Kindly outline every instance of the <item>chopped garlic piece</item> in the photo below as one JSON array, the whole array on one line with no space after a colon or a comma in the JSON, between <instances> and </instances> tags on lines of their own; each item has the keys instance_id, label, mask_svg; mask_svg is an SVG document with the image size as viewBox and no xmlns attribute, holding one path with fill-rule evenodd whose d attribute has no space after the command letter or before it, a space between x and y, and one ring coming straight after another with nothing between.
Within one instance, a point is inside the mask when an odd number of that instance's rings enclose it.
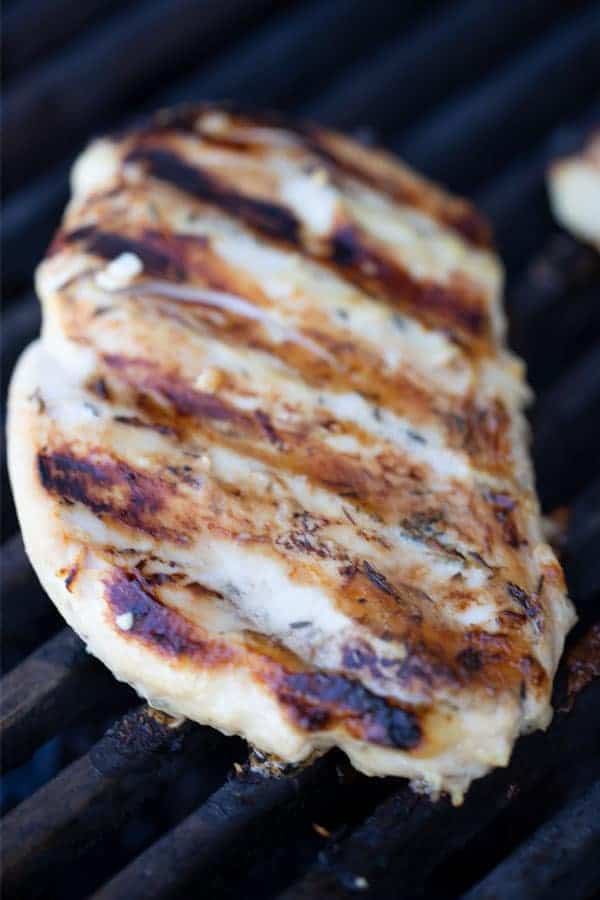
<instances>
[{"instance_id":1,"label":"chopped garlic piece","mask_svg":"<svg viewBox=\"0 0 600 900\"><path fill-rule=\"evenodd\" d=\"M222 373L218 368L210 367L201 372L196 379L196 386L200 391L213 392L217 390L223 381Z\"/></svg>"},{"instance_id":2,"label":"chopped garlic piece","mask_svg":"<svg viewBox=\"0 0 600 900\"><path fill-rule=\"evenodd\" d=\"M134 618L133 613L129 611L119 615L116 617L115 621L120 630L126 631L130 631L133 626L134 622Z\"/></svg>"},{"instance_id":3,"label":"chopped garlic piece","mask_svg":"<svg viewBox=\"0 0 600 900\"><path fill-rule=\"evenodd\" d=\"M138 275L143 271L143 266L142 262L138 256L129 252L121 254L109 263L107 267L96 274L96 282L100 288L110 291L119 289L125 287Z\"/></svg>"}]
</instances>

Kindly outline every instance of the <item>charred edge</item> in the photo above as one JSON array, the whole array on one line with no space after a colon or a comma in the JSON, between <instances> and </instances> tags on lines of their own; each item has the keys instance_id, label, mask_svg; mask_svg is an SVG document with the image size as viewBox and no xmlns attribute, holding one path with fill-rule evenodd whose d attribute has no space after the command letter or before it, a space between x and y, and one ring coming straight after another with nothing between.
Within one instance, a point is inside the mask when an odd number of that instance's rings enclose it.
<instances>
[{"instance_id":1,"label":"charred edge","mask_svg":"<svg viewBox=\"0 0 600 900\"><path fill-rule=\"evenodd\" d=\"M198 133L197 122L203 114L216 112L227 114L248 125L256 125L283 129L290 131L296 131L301 127L289 116L282 112L254 106L231 99L227 99L214 103L209 102L197 103L183 103L177 106L161 111L152 117L144 131L148 135L171 130L194 134Z\"/></svg>"},{"instance_id":2,"label":"charred edge","mask_svg":"<svg viewBox=\"0 0 600 900\"><path fill-rule=\"evenodd\" d=\"M131 253L139 257L147 275L183 280L186 274L186 270L182 260L176 249L167 246L163 236L151 230L146 230L138 240L115 233L100 230L93 226L87 226L70 232L64 236L65 243L81 242L89 252L107 260L112 260L124 253Z\"/></svg>"},{"instance_id":3,"label":"charred edge","mask_svg":"<svg viewBox=\"0 0 600 900\"><path fill-rule=\"evenodd\" d=\"M379 176L333 151L330 147L326 147L320 137L318 129L309 127L303 130L297 127L298 133L304 134L304 142L307 149L327 164L357 179L370 187L380 190L396 201L420 209L435 220L461 235L466 241L474 246L489 249L493 246L491 227L482 215L466 201L449 197L447 208L436 208L421 200L422 188L403 185L389 178Z\"/></svg>"},{"instance_id":4,"label":"charred edge","mask_svg":"<svg viewBox=\"0 0 600 900\"><path fill-rule=\"evenodd\" d=\"M137 574L120 569L106 585L106 597L115 617L129 612L133 618L132 626L125 634L134 636L166 655L172 657L186 656L201 659L204 666L211 667L226 664L233 656L233 650L216 641L203 640L196 635L191 625L180 615L164 606L160 601L145 578Z\"/></svg>"},{"instance_id":5,"label":"charred edge","mask_svg":"<svg viewBox=\"0 0 600 900\"><path fill-rule=\"evenodd\" d=\"M456 325L473 335L484 335L486 328L486 318L481 308L467 304L468 297L464 289L447 287L432 282L415 280L399 265L383 258L365 245L355 227L351 225L346 225L337 230L331 238L331 250L333 262L344 270L349 270L350 274L359 285L374 283L387 299L406 302L416 311L438 317L451 325Z\"/></svg>"},{"instance_id":6,"label":"charred edge","mask_svg":"<svg viewBox=\"0 0 600 900\"><path fill-rule=\"evenodd\" d=\"M492 228L485 218L474 208L467 203L461 209L441 215L441 220L460 234L467 242L484 249L493 249L494 242Z\"/></svg>"},{"instance_id":7,"label":"charred edge","mask_svg":"<svg viewBox=\"0 0 600 900\"><path fill-rule=\"evenodd\" d=\"M184 543L183 537L159 524L165 496L168 488L164 483L131 469L119 461L96 462L90 459L76 458L65 452L39 453L36 459L40 481L46 491L68 502L82 504L100 517L104 515L115 521L158 538L166 538Z\"/></svg>"},{"instance_id":8,"label":"charred edge","mask_svg":"<svg viewBox=\"0 0 600 900\"><path fill-rule=\"evenodd\" d=\"M180 190L208 203L215 205L229 213L240 218L246 223L269 236L297 244L299 235L299 222L293 214L277 204L245 196L219 183L217 179L182 161L176 154L164 150L137 148L129 154L126 161L144 163L151 175L171 184Z\"/></svg>"},{"instance_id":9,"label":"charred edge","mask_svg":"<svg viewBox=\"0 0 600 900\"><path fill-rule=\"evenodd\" d=\"M299 726L309 731L322 730L332 726L341 719L349 720L353 731L358 732L363 739L378 744L405 750L414 749L421 740L422 734L416 715L395 705L383 698L372 693L358 683L344 676L313 672L285 673L278 685L278 699L288 707Z\"/></svg>"}]
</instances>

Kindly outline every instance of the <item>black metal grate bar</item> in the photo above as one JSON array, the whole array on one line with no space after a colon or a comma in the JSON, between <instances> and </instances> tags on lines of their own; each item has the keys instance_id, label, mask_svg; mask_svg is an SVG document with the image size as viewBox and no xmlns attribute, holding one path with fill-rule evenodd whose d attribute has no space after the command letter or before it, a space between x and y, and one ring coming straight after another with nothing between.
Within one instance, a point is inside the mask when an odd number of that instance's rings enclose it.
<instances>
[{"instance_id":1,"label":"black metal grate bar","mask_svg":"<svg viewBox=\"0 0 600 900\"><path fill-rule=\"evenodd\" d=\"M65 629L43 645L2 679L0 686L0 731L2 756L5 769L9 769L25 761L35 749L83 713L119 692L112 677L107 670L89 655L80 639L69 629Z\"/></svg>"},{"instance_id":2,"label":"black metal grate bar","mask_svg":"<svg viewBox=\"0 0 600 900\"><path fill-rule=\"evenodd\" d=\"M472 84L519 46L539 34L565 12L564 3L510 0L501 4L488 4L475 0L469 0L441 9L437 15L428 14L410 31L380 47L359 65L345 68L333 84L303 110L320 120L347 129L367 122L380 133L398 132L400 128L421 117L436 104L442 103L453 92Z\"/></svg>"},{"instance_id":3,"label":"black metal grate bar","mask_svg":"<svg viewBox=\"0 0 600 900\"><path fill-rule=\"evenodd\" d=\"M517 352L527 359L528 380L536 391L545 390L590 348L600 331L600 305L595 301L600 281L600 257L596 251L579 243L569 236L562 233L552 236L541 254L532 260L525 273L510 294L512 343Z\"/></svg>"},{"instance_id":4,"label":"black metal grate bar","mask_svg":"<svg viewBox=\"0 0 600 900\"><path fill-rule=\"evenodd\" d=\"M68 200L68 179L69 165L61 164L46 175L35 179L9 196L3 206L2 240L4 301L30 284L35 266L47 248L53 232L59 223L62 213Z\"/></svg>"},{"instance_id":5,"label":"black metal grate bar","mask_svg":"<svg viewBox=\"0 0 600 900\"><path fill-rule=\"evenodd\" d=\"M600 478L596 478L576 499L573 505L569 525L566 563L568 580L570 588L580 607L592 606L600 597L600 555L598 551L600 544Z\"/></svg>"},{"instance_id":6,"label":"black metal grate bar","mask_svg":"<svg viewBox=\"0 0 600 900\"><path fill-rule=\"evenodd\" d=\"M158 900L172 896L218 862L221 854L242 837L250 827L260 829L261 822L273 812L323 784L327 776L332 777L332 767L326 759L289 776L269 777L252 776L251 772L240 778L233 777L205 803L159 841L150 847L94 895L94 900L144 900L150 895Z\"/></svg>"},{"instance_id":7,"label":"black metal grate bar","mask_svg":"<svg viewBox=\"0 0 600 900\"><path fill-rule=\"evenodd\" d=\"M41 323L41 308L36 295L31 292L19 298L4 314L0 338L2 377L5 384L12 371L20 353L31 340L39 334Z\"/></svg>"},{"instance_id":8,"label":"black metal grate bar","mask_svg":"<svg viewBox=\"0 0 600 900\"><path fill-rule=\"evenodd\" d=\"M62 48L82 31L95 23L102 17L106 18L116 10L128 4L122 0L21 0L4 11L2 35L3 58L2 63L4 78L8 81Z\"/></svg>"},{"instance_id":9,"label":"black metal grate bar","mask_svg":"<svg viewBox=\"0 0 600 900\"><path fill-rule=\"evenodd\" d=\"M525 897L542 897L546 900L561 900L567 896L572 900L578 900L593 896L600 880L600 779L574 803L569 805L542 827L491 874L465 895L465 900L521 900Z\"/></svg>"},{"instance_id":10,"label":"black metal grate bar","mask_svg":"<svg viewBox=\"0 0 600 900\"><path fill-rule=\"evenodd\" d=\"M0 608L2 659L0 661L3 672L12 667L24 656L37 646L50 634L55 625L59 627L60 620L53 606L37 580L26 556L20 535L14 535L2 545L0 557ZM3 498L3 526L11 523L6 521L9 497Z\"/></svg>"},{"instance_id":11,"label":"black metal grate bar","mask_svg":"<svg viewBox=\"0 0 600 900\"><path fill-rule=\"evenodd\" d=\"M586 355L563 375L555 386L546 392L537 405L534 418L534 461L539 483L539 492L543 504L548 510L567 502L580 492L596 473L600 456L600 430L598 426L598 411L600 407L600 341Z\"/></svg>"},{"instance_id":12,"label":"black metal grate bar","mask_svg":"<svg viewBox=\"0 0 600 900\"><path fill-rule=\"evenodd\" d=\"M500 73L494 73L479 86L447 104L411 131L392 140L392 144L399 153L434 177L442 179L456 189L471 192L476 185L492 177L498 166L539 139L558 118L575 114L583 98L589 98L600 82L600 16L597 7L577 16L553 30L542 42L522 53L519 59L508 62Z\"/></svg>"},{"instance_id":13,"label":"black metal grate bar","mask_svg":"<svg viewBox=\"0 0 600 900\"><path fill-rule=\"evenodd\" d=\"M14 594L28 589L33 579L33 571L26 554L22 539L20 535L15 535L2 546L0 573L0 591L3 603L2 614L3 624L5 628L7 616L9 618L14 610L15 623L21 622L19 616L21 604L14 602Z\"/></svg>"},{"instance_id":14,"label":"black metal grate bar","mask_svg":"<svg viewBox=\"0 0 600 900\"><path fill-rule=\"evenodd\" d=\"M198 4L195 0L160 0L139 3L85 36L69 51L33 70L6 91L4 107L4 179L15 188L39 168L40 158L50 165L72 150L73 141L81 141L90 130L106 122L108 117L122 114L126 105L140 101L151 90L150 79L156 88L164 78L172 77L195 61L198 46L202 46L207 55L238 30L273 7L273 0L223 0L219 3Z\"/></svg>"},{"instance_id":15,"label":"black metal grate bar","mask_svg":"<svg viewBox=\"0 0 600 900\"><path fill-rule=\"evenodd\" d=\"M550 232L556 228L548 204L545 181L546 166L554 156L575 151L582 145L586 135L600 119L600 103L586 104L586 110L583 116L552 131L550 135L545 135L535 147L511 162L499 172L495 171L490 179L476 193L477 204L486 212L493 224L501 255L511 277L521 270L533 255L539 253Z\"/></svg>"},{"instance_id":16,"label":"black metal grate bar","mask_svg":"<svg viewBox=\"0 0 600 900\"><path fill-rule=\"evenodd\" d=\"M134 813L146 799L158 794L164 785L172 781L192 759L201 772L203 761L221 754L225 763L231 753L224 747L225 739L216 733L185 722L177 724L145 707L121 718L88 753L59 773L56 777L3 818L2 831L5 897L31 896L43 892L45 875L55 866L68 859L72 861L109 830L113 830Z\"/></svg>"},{"instance_id":17,"label":"black metal grate bar","mask_svg":"<svg viewBox=\"0 0 600 900\"><path fill-rule=\"evenodd\" d=\"M381 0L372 0L366 5L363 0L330 0L326 3L313 2L286 15L282 15L239 43L230 55L202 68L195 74L180 81L160 94L157 99L160 106L201 98L218 99L227 98L249 103L256 107L275 105L291 108L310 96L318 96L322 89L343 65L354 65L374 45L378 45L389 34L398 30L419 11L420 4L415 0L397 4ZM336 40L330 38L335 32Z\"/></svg>"},{"instance_id":18,"label":"black metal grate bar","mask_svg":"<svg viewBox=\"0 0 600 900\"><path fill-rule=\"evenodd\" d=\"M321 855L319 863L300 881L284 893L285 900L305 900L315 897L346 898L362 887L376 884L382 896L411 897L422 888L431 872L451 853L458 849L509 805L520 787L529 789L542 783L555 766L573 754L569 739L576 731L579 751L583 755L585 746L595 743L598 727L597 718L592 715L586 724L584 710L592 711L600 698L600 682L579 699L579 714L577 724L569 716L558 716L547 735L536 734L519 743L509 769L497 771L473 785L462 807L456 810L443 803L436 805L414 797L408 788L404 788L378 807L372 816L343 842L334 845Z\"/></svg>"}]
</instances>

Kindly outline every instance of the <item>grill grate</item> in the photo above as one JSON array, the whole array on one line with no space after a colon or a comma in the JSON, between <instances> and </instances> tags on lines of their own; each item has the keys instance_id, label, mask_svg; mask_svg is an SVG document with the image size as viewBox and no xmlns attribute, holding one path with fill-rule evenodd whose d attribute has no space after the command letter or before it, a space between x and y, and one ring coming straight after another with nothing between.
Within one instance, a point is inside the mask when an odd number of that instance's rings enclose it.
<instances>
[{"instance_id":1,"label":"grill grate","mask_svg":"<svg viewBox=\"0 0 600 900\"><path fill-rule=\"evenodd\" d=\"M599 529L600 381L599 257L556 229L550 218L543 183L544 166L555 152L576 146L589 126L600 119L600 15L597 3L525 0L486 5L478 1L391 4L383 0L286 0L224 0L217 4L177 3L25 0L7 5L4 30L5 114L4 314L1 367L5 386L18 354L39 329L40 315L29 279L67 200L69 157L94 131L124 124L125 118L171 102L224 96L280 108L350 129L367 129L429 173L474 196L492 218L508 268L508 301L514 345L526 357L539 398L534 414L534 454L544 507L572 506L564 565L581 620L572 642L591 628L600 595ZM402 781L359 776L336 751L302 769L276 777L250 770L242 742L187 723L174 723L142 706L93 659L50 607L25 558L6 479L3 448L3 666L0 712L4 777L4 888L6 897L160 898L205 893L212 897L412 897L527 898L532 896L586 898L599 888L600 680L596 679L548 729L518 742L510 767L475 783L460 810L415 797ZM556 686L555 705L565 710L572 671L565 661Z\"/></svg>"}]
</instances>

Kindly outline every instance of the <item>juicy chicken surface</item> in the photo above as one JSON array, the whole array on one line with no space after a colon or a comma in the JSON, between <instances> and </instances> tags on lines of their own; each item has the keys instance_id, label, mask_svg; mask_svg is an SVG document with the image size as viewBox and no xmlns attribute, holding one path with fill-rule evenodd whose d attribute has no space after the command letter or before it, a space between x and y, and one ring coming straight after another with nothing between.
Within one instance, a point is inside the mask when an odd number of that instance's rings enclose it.
<instances>
[{"instance_id":1,"label":"juicy chicken surface","mask_svg":"<svg viewBox=\"0 0 600 900\"><path fill-rule=\"evenodd\" d=\"M488 228L469 204L442 191L392 158L334 133L226 108L197 107L162 114L137 131L92 143L74 167L72 201L36 278L44 313L42 337L24 353L11 384L9 432L10 469L26 547L48 594L91 650L155 706L245 737L262 750L294 763L337 744L367 774L405 776L433 796L446 789L458 803L472 779L507 761L517 735L549 723L552 680L573 615L558 562L542 536L522 410L528 395L521 364L505 347L501 268L491 247Z\"/></svg>"}]
</instances>

